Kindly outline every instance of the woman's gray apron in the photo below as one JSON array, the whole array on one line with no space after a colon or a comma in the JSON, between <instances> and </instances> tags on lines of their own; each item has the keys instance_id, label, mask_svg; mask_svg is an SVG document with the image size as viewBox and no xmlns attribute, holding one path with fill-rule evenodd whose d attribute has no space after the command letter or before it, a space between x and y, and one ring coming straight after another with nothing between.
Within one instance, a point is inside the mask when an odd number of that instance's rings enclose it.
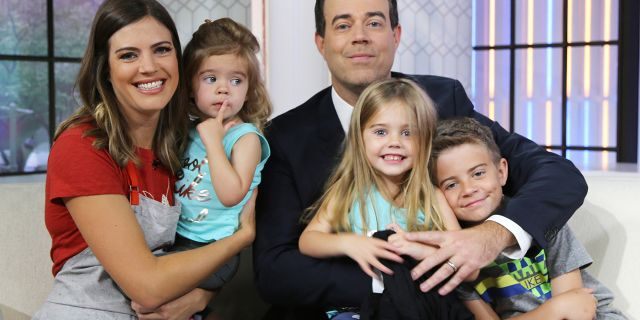
<instances>
[{"instance_id":1,"label":"woman's gray apron","mask_svg":"<svg viewBox=\"0 0 640 320\"><path fill-rule=\"evenodd\" d=\"M89 247L67 261L55 277L52 291L41 309L34 315L33 319L48 319L81 320L89 319L93 320L106 319L138 319L130 306L130 301L106 272ZM160 254L163 248L173 243L180 211L179 206L169 206L142 195L135 194L139 199L139 205L132 205L139 224L142 228L147 245L156 254Z\"/></svg>"}]
</instances>

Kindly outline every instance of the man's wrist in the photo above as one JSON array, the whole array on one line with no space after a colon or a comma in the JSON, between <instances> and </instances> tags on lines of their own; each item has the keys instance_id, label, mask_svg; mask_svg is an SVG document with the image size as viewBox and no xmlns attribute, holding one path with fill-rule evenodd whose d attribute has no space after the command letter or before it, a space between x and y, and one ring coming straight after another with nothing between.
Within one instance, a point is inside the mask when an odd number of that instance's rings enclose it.
<instances>
[{"instance_id":1,"label":"man's wrist","mask_svg":"<svg viewBox=\"0 0 640 320\"><path fill-rule=\"evenodd\" d=\"M531 246L532 241L533 239L531 235L527 232L519 225L515 222L508 218L504 216L495 214L489 217L486 221L491 221L496 223L500 225L508 231L515 239L516 243L512 243L505 248L503 248L502 254L509 258L514 259L520 259L524 256Z\"/></svg>"},{"instance_id":2,"label":"man's wrist","mask_svg":"<svg viewBox=\"0 0 640 320\"><path fill-rule=\"evenodd\" d=\"M508 248L518 244L515 237L506 227L499 223L491 220L488 220L479 225L479 228L481 228L489 234L491 235L491 239L493 239L495 244L495 248L499 249L499 252L501 252Z\"/></svg>"}]
</instances>

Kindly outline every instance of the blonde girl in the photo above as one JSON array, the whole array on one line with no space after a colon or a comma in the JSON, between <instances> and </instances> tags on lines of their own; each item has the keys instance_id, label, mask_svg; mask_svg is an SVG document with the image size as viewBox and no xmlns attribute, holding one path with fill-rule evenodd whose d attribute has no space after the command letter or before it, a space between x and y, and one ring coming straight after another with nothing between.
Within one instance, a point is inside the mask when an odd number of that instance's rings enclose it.
<instances>
[{"instance_id":1,"label":"blonde girl","mask_svg":"<svg viewBox=\"0 0 640 320\"><path fill-rule=\"evenodd\" d=\"M415 83L406 79L389 79L370 85L361 95L353 111L344 154L339 165L328 182L325 194L310 211L316 213L300 237L299 248L304 254L319 258L347 255L358 263L364 272L373 277L377 277L371 267L391 275L391 271L378 260L382 258L400 262L401 258L395 252L397 247L379 239L367 237L369 231L382 230L390 227L397 231L443 230L455 227L455 218L450 211L439 208L438 203L445 203L432 184L427 170L432 138L436 126L437 114L433 103Z\"/></svg>"},{"instance_id":2,"label":"blonde girl","mask_svg":"<svg viewBox=\"0 0 640 320\"><path fill-rule=\"evenodd\" d=\"M270 153L268 144L261 131L271 112L271 105L260 77L259 64L256 55L259 50L258 42L248 29L227 17L214 21L206 20L193 35L184 52L185 71L187 75L187 84L191 100L191 114L196 118L189 133L188 146L182 164L182 171L178 178L175 197L183 205L178 225L175 248L181 250L197 247L231 236L238 230L240 213L260 181L262 169ZM199 287L216 291L236 273L238 265L238 256L235 256Z\"/></svg>"}]
</instances>

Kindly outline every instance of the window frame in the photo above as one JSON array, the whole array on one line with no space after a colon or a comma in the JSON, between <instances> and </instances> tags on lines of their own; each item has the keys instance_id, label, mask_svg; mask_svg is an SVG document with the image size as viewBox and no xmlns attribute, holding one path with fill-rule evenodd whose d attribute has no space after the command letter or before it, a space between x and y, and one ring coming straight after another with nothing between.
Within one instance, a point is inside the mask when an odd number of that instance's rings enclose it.
<instances>
[{"instance_id":1,"label":"window frame","mask_svg":"<svg viewBox=\"0 0 640 320\"><path fill-rule=\"evenodd\" d=\"M48 114L49 126L48 130L49 136L49 146L51 147L53 137L56 127L56 90L55 67L56 63L81 63L82 57L73 57L55 56L54 29L54 8L53 0L46 0L47 37L47 55L14 55L0 54L0 61L33 62L46 62L47 66L48 90L47 89L49 103L48 108ZM13 176L30 175L46 173L46 170L38 170L31 172L18 171L14 172L0 172L0 177L7 176Z\"/></svg>"},{"instance_id":2,"label":"window frame","mask_svg":"<svg viewBox=\"0 0 640 320\"><path fill-rule=\"evenodd\" d=\"M509 72L509 131L514 133L516 124L515 95L515 85L516 53L517 49L540 48L562 48L562 119L561 124L562 128L561 145L543 145L546 149L559 150L563 157L567 157L567 151L603 151L616 152L617 162L638 163L638 104L639 52L638 48L640 28L637 17L640 12L640 3L634 0L619 0L618 12L619 18L618 40L600 41L576 41L568 42L568 0L563 0L562 25L562 42L525 44L516 44L516 10L519 1L510 0L510 35L509 44L499 45L475 45L471 47L474 52L483 52L491 50L509 50L510 61ZM617 139L616 146L605 147L599 146L580 146L567 144L567 108L568 102L567 91L567 55L569 47L602 47L606 45L618 46L618 63L617 106Z\"/></svg>"}]
</instances>

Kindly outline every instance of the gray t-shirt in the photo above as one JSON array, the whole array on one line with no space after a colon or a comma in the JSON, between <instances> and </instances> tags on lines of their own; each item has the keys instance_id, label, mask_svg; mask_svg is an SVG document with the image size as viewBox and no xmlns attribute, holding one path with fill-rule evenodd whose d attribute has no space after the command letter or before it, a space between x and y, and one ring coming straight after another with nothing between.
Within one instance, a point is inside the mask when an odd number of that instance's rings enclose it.
<instances>
[{"instance_id":1,"label":"gray t-shirt","mask_svg":"<svg viewBox=\"0 0 640 320\"><path fill-rule=\"evenodd\" d=\"M597 319L626 319L621 312L612 307L613 295L611 291L582 269L588 267L593 261L586 250L575 237L568 226L564 226L550 243L547 250L542 250L533 258L526 257L522 259L513 260L501 255L493 263L482 269L476 281L462 284L458 289L458 294L461 300L472 300L481 299L490 304L501 319L512 317L535 309L551 297L551 279L580 268L584 286L594 289L594 295L598 300Z\"/></svg>"}]
</instances>

